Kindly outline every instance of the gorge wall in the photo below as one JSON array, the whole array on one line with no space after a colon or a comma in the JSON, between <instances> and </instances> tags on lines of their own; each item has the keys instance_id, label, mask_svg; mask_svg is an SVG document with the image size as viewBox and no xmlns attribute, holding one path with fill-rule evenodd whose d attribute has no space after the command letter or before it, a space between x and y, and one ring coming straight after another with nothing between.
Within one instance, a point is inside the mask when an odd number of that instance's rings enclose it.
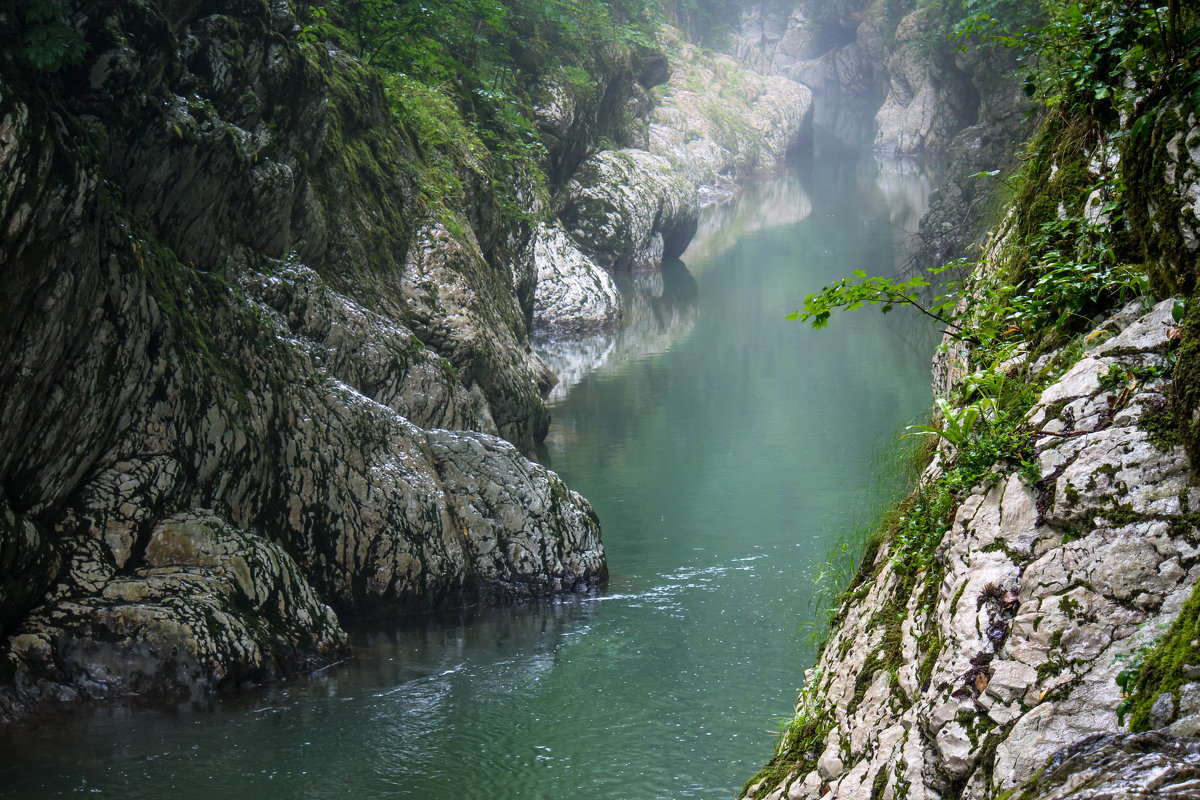
<instances>
[{"instance_id":1,"label":"gorge wall","mask_svg":"<svg viewBox=\"0 0 1200 800\"><path fill-rule=\"evenodd\" d=\"M922 261L944 261L963 254L983 230L987 195L994 187L977 177L982 173L1010 169L1035 123L1036 109L1023 94L1017 77L1016 51L1000 46L983 46L951 38L950 4L871 1L766 0L747 5L731 49L751 68L797 80L813 90L819 123L839 139L856 143L866 130L874 150L883 158L912 157L938 165L939 183L922 226Z\"/></svg>"},{"instance_id":2,"label":"gorge wall","mask_svg":"<svg viewBox=\"0 0 1200 800\"><path fill-rule=\"evenodd\" d=\"M285 2L132 0L78 9L68 21L87 46L81 62L54 74L31 70L17 47L0 56L0 483L0 720L50 702L130 696L185 697L329 663L348 653L340 620L583 591L607 576L598 520L586 500L526 456L545 435L549 418L544 396L556 378L528 346L539 298L554 289L543 271L569 249L579 259L617 269L680 251L694 231L699 178L674 174L677 163L648 151L655 87L671 71L662 52L642 45L603 49L586 92L544 91L537 122L552 192L544 194L519 164L509 194L524 199L528 214L505 211L494 173L477 143L422 140L421 126L438 101L415 83L393 86L335 40L316 40ZM763 153L712 163L728 180L789 150L805 135L803 107L762 120ZM6 41L21 41L22 11L0 10ZM782 92L780 102L802 99L798 86ZM539 310L541 323L571 328Z\"/></svg>"},{"instance_id":3,"label":"gorge wall","mask_svg":"<svg viewBox=\"0 0 1200 800\"><path fill-rule=\"evenodd\" d=\"M883 519L850 586L840 598L826 641L770 764L746 785L743 796L758 798L1000 798L1193 797L1200 789L1200 628L1200 533L1196 509L1196 278L1200 257L1200 124L1190 101L1165 87L1193 85L1194 69L1169 61L1162 79L1139 85L1127 76L1118 112L1097 102L1091 88L1075 106L1057 108L1031 142L1003 217L964 284L969 288L934 366L934 392L944 399L939 444L928 456L917 490ZM981 415L978 437L953 432L968 406ZM1047 291L1068 272L1094 288Z\"/></svg>"}]
</instances>

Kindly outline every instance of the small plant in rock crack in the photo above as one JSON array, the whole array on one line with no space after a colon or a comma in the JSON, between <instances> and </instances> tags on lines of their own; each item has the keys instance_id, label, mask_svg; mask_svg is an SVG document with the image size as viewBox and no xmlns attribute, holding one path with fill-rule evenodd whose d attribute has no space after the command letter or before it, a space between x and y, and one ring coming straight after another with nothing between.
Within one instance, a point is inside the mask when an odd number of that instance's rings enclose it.
<instances>
[{"instance_id":1,"label":"small plant in rock crack","mask_svg":"<svg viewBox=\"0 0 1200 800\"><path fill-rule=\"evenodd\" d=\"M1167 375L1170 371L1171 364L1164 368L1154 366L1138 367L1123 363L1112 364L1106 373L1100 374L1098 378L1100 386L1104 389L1111 392L1119 392L1129 387L1148 382Z\"/></svg>"},{"instance_id":2,"label":"small plant in rock crack","mask_svg":"<svg viewBox=\"0 0 1200 800\"><path fill-rule=\"evenodd\" d=\"M1007 378L1004 372L995 368L977 370L964 380L960 392L963 403L957 407L945 398L938 398L935 402L942 421L942 426L914 425L907 427L911 435L937 435L958 448L967 444L977 425L993 429L999 426L1012 426L1023 415L1029 404L1028 393Z\"/></svg>"}]
</instances>

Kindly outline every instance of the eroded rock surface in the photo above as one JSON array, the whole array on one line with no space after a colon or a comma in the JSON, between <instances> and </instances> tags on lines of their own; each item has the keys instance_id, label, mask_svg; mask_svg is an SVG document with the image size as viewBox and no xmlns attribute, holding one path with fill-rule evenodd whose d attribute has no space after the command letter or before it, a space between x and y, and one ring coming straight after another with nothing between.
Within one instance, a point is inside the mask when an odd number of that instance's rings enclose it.
<instances>
[{"instance_id":1,"label":"eroded rock surface","mask_svg":"<svg viewBox=\"0 0 1200 800\"><path fill-rule=\"evenodd\" d=\"M884 791L917 799L943 796L986 797L1021 786L1057 752L1089 735L1118 732L1123 692L1116 679L1128 660L1177 616L1200 576L1200 533L1190 512L1200 501L1184 448L1161 426L1169 396L1167 381L1154 368L1164 367L1174 327L1169 299L1146 314L1134 304L1116 313L1089 336L1085 354L1044 390L1028 421L1041 434L1035 442L1041 480L1032 486L1014 472L998 472L962 503L931 564L913 580L898 575L886 544L873 562L873 576L857 590L815 670L809 674L804 699L811 717L831 723L807 770L794 770L778 785L750 787L755 796L802 798L857 798ZM1160 721L1187 730L1197 710L1172 702ZM1100 797L1096 794L1048 794L1055 797Z\"/></svg>"},{"instance_id":2,"label":"eroded rock surface","mask_svg":"<svg viewBox=\"0 0 1200 800\"><path fill-rule=\"evenodd\" d=\"M199 510L176 513L153 525L139 568L120 571L110 550L98 540L83 536L64 543L71 562L46 600L14 629L3 648L12 685L0 690L0 715L11 716L30 700L100 699L136 695L143 697L200 696L222 684L267 680L345 655L348 641L333 611L312 590L295 561L279 545L232 527L209 512Z\"/></svg>"},{"instance_id":3,"label":"eroded rock surface","mask_svg":"<svg viewBox=\"0 0 1200 800\"><path fill-rule=\"evenodd\" d=\"M1184 800L1200 796L1200 741L1179 739L1155 732L1138 734L1114 734L1091 737L1056 754L1044 772L1028 782L1012 796L1013 800L1098 800L1102 798Z\"/></svg>"},{"instance_id":4,"label":"eroded rock surface","mask_svg":"<svg viewBox=\"0 0 1200 800\"><path fill-rule=\"evenodd\" d=\"M621 297L610 274L584 253L558 224L539 226L534 242L534 261L537 267L539 289L535 297L534 325L540 332L574 336L613 327L622 319Z\"/></svg>"},{"instance_id":5,"label":"eroded rock surface","mask_svg":"<svg viewBox=\"0 0 1200 800\"><path fill-rule=\"evenodd\" d=\"M588 503L524 456L546 432L549 372L528 347L534 276L520 254L530 231L501 230L490 179L476 165L463 166L463 203L431 214L412 186L412 166L421 163L407 132L396 127L377 75L334 47L301 48L296 20L285 4L207 3L204 8L131 1L91 6L78 22L90 46L77 80L31 90L6 55L0 67L0 497L0 720L47 702L131 694L184 696L328 663L346 652L336 613L369 616L581 590L605 577L597 523Z\"/></svg>"}]
</instances>

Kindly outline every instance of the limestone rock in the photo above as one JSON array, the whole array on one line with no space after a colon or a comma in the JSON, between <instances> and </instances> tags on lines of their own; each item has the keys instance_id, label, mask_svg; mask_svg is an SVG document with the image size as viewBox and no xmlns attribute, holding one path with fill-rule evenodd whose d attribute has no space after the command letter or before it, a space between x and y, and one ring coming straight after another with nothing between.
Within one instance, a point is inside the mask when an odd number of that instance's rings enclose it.
<instances>
[{"instance_id":1,"label":"limestone rock","mask_svg":"<svg viewBox=\"0 0 1200 800\"><path fill-rule=\"evenodd\" d=\"M433 430L426 435L447 499L466 537L463 547L471 579L479 584L478 592L486 597L489 591L499 600L587 590L608 577L597 518L587 501L567 488L556 474L528 462L507 441L484 434Z\"/></svg>"},{"instance_id":2,"label":"limestone rock","mask_svg":"<svg viewBox=\"0 0 1200 800\"><path fill-rule=\"evenodd\" d=\"M534 259L538 274L538 290L535 298L534 325L541 333L574 335L613 327L621 321L621 298L613 281L607 272L579 250L559 225L542 225L537 229L534 245Z\"/></svg>"},{"instance_id":3,"label":"limestone rock","mask_svg":"<svg viewBox=\"0 0 1200 800\"><path fill-rule=\"evenodd\" d=\"M619 303L612 298L612 284L601 271L659 267L663 260L680 256L696 234L700 206L730 198L741 181L754 173L777 168L789 153L812 142L812 94L807 88L782 77L757 75L727 56L708 56L692 45L675 41L669 82L657 90L657 107L643 90L631 92L621 139L636 146L594 152L573 172L559 203L558 222L537 233L533 257L539 275L534 326L539 338L590 335L598 328L613 327ZM559 131L569 124L572 112L567 88L558 82L547 87L548 99L538 113L543 130ZM644 65L649 75L640 85L669 76L665 68L655 57Z\"/></svg>"},{"instance_id":4,"label":"limestone rock","mask_svg":"<svg viewBox=\"0 0 1200 800\"><path fill-rule=\"evenodd\" d=\"M1170 388L1153 371L1118 397L1099 381L1113 365L1160 366L1172 329L1170 299L1147 311L1138 306L1119 309L1099 323L1083 356L1044 392L1030 414L1030 426L1071 435L1042 435L1036 441L1042 480L1031 486L1020 475L1001 472L963 499L930 567L906 580L895 571L886 544L868 568L873 575L846 603L804 695L820 703L819 717L834 723L841 771L827 757L784 785L814 787L797 796L830 798L859 798L865 778L905 764L908 796L937 797L954 785L979 798L1019 789L1023 798L1100 797L1082 788L1150 786L1158 769L1178 798L1200 787L1189 744L1163 740L1161 752L1143 754L1138 738L1117 738L1122 691L1116 680L1126 658L1158 635L1178 613L1200 576L1200 550L1191 509L1200 504L1200 490L1191 485L1189 460L1181 445L1154 439L1144 421L1162 413ZM1050 787L1044 778L1025 785L1054 754L1094 734L1108 736L1104 752L1081 762L1061 772L1062 782ZM1195 702L1181 691L1163 693L1151 713L1155 724L1194 732ZM903 658L894 678L880 665L894 660L897 647ZM890 628L893 609L904 609L904 624ZM907 737L884 737L899 725Z\"/></svg>"},{"instance_id":5,"label":"limestone rock","mask_svg":"<svg viewBox=\"0 0 1200 800\"><path fill-rule=\"evenodd\" d=\"M13 676L12 683L0 690L0 716L11 716L25 705L49 700L94 699L127 696L200 696L218 686L269 679L346 654L349 643L332 610L323 604L304 578L298 565L281 546L236 529L208 512L199 510L178 513L153 526L146 549L144 566L119 575L107 549L92 539L75 539L71 566L47 602L20 623L0 652Z\"/></svg>"},{"instance_id":6,"label":"limestone rock","mask_svg":"<svg viewBox=\"0 0 1200 800\"><path fill-rule=\"evenodd\" d=\"M1154 797L1166 800L1183 800L1200 795L1200 744L1196 740L1180 739L1158 733L1097 735L1056 753L1045 772L1022 786L1012 797L1016 800L1091 800L1095 798L1129 798Z\"/></svg>"},{"instance_id":7,"label":"limestone rock","mask_svg":"<svg viewBox=\"0 0 1200 800\"><path fill-rule=\"evenodd\" d=\"M889 61L890 82L887 96L876 115L875 149L882 152L908 155L943 152L957 132L976 121L978 95L968 76L949 58L923 55L919 41L927 32L927 10L921 9L911 13L901 21L896 31L897 49Z\"/></svg>"},{"instance_id":8,"label":"limestone rock","mask_svg":"<svg viewBox=\"0 0 1200 800\"><path fill-rule=\"evenodd\" d=\"M624 149L599 152L583 164L567 186L567 201L559 217L562 223L584 252L603 268L624 269L636 264L653 265L665 257L677 257L695 232L698 216L695 188L674 170L668 159L641 150Z\"/></svg>"},{"instance_id":9,"label":"limestone rock","mask_svg":"<svg viewBox=\"0 0 1200 800\"><path fill-rule=\"evenodd\" d=\"M71 99L25 92L0 69L0 297L0 623L0 718L52 700L134 693L187 694L242 680L258 681L339 658L345 641L333 612L373 616L576 589L603 579L603 561L594 515L557 478L523 457L546 431L547 368L528 348L534 276L520 258L529 230L501 231L491 179L477 163L462 165L463 202L432 220L417 198L410 166L419 160L407 132L396 128L379 79L343 50L319 47L311 59L296 40L296 19L283 3L174 4L114 2L80 16L90 46ZM481 516L468 488L472 481L502 487Z\"/></svg>"}]
</instances>

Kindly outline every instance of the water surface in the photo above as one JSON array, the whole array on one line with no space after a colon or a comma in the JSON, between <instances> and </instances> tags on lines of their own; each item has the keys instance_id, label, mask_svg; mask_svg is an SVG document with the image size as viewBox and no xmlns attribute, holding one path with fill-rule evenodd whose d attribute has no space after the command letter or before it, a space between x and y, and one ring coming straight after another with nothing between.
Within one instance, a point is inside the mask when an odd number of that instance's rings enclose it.
<instances>
[{"instance_id":1,"label":"water surface","mask_svg":"<svg viewBox=\"0 0 1200 800\"><path fill-rule=\"evenodd\" d=\"M875 451L928 406L929 332L899 319L860 312L817 334L784 318L808 293L856 268L888 274L904 256L903 242L928 194L922 174L876 161L819 153L814 166L788 172L709 214L692 249L660 272L627 277L628 327L617 334L545 350L564 379L554 398L554 422L542 457L596 505L613 576L605 591L544 605L444 615L353 632L355 660L306 678L217 700L204 708L87 710L0 733L0 796L29 798L89 794L127 798L512 798L731 798L768 757L811 659L799 627L815 614L809 603L813 576L839 534L887 488L867 477Z\"/></svg>"}]
</instances>

